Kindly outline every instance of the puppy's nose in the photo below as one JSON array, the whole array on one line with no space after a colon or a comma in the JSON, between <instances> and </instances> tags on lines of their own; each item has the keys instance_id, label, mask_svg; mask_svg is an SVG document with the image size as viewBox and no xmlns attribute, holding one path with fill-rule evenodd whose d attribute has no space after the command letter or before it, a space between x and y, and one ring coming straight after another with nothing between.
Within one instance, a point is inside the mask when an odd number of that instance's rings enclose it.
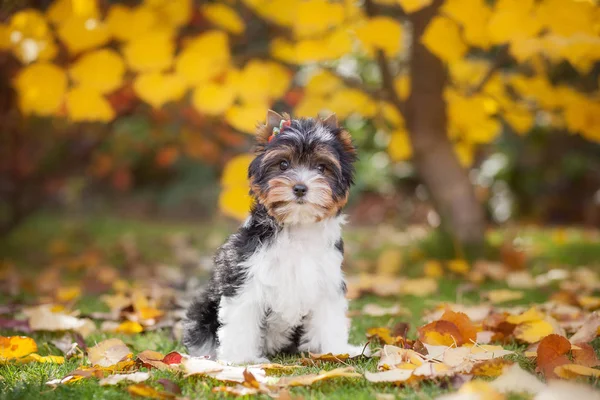
<instances>
[{"instance_id":1,"label":"puppy's nose","mask_svg":"<svg viewBox=\"0 0 600 400\"><path fill-rule=\"evenodd\" d=\"M302 184L296 184L293 188L294 194L298 197L304 197L308 189L306 185Z\"/></svg>"}]
</instances>

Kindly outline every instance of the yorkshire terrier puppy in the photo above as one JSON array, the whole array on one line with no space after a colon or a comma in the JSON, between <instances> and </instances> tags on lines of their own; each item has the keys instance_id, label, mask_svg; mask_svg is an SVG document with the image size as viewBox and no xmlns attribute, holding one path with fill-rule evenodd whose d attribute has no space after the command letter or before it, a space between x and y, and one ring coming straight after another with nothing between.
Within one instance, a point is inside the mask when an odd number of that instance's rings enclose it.
<instances>
[{"instance_id":1,"label":"yorkshire terrier puppy","mask_svg":"<svg viewBox=\"0 0 600 400\"><path fill-rule=\"evenodd\" d=\"M344 216L340 213L346 202L353 179L356 150L347 131L339 127L335 114L325 119L294 119L269 111L266 123L258 127L256 157L250 164L249 177L254 204L250 216L239 230L228 239L215 256L215 267L208 285L187 311L183 340L191 355L211 357L237 364L267 362L267 358L277 353L307 352L360 355L362 347L348 345L348 329L346 287L341 269L344 249L341 233Z\"/></svg>"}]
</instances>

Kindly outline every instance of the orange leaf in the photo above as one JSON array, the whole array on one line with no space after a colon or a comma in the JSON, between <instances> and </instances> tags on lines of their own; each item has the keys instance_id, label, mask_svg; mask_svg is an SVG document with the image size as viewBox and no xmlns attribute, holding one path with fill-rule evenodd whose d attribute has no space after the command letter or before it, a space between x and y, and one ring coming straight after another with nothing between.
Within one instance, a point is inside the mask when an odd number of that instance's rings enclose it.
<instances>
[{"instance_id":1,"label":"orange leaf","mask_svg":"<svg viewBox=\"0 0 600 400\"><path fill-rule=\"evenodd\" d=\"M458 345L465 343L459 329L455 324L449 321L439 320L430 323L418 329L419 335L419 339L424 343L432 345L439 345L450 346L455 344Z\"/></svg>"},{"instance_id":2,"label":"orange leaf","mask_svg":"<svg viewBox=\"0 0 600 400\"><path fill-rule=\"evenodd\" d=\"M571 349L571 343L566 338L556 334L551 334L542 339L538 347L537 354L537 370L543 373L548 378L553 378L557 377L554 371L555 368L562 365L570 363L569 359L566 355Z\"/></svg>"},{"instance_id":3,"label":"orange leaf","mask_svg":"<svg viewBox=\"0 0 600 400\"><path fill-rule=\"evenodd\" d=\"M0 336L0 360L5 359L14 359L26 356L34 352L38 349L35 341L31 338L23 336L18 336L6 337Z\"/></svg>"},{"instance_id":4,"label":"orange leaf","mask_svg":"<svg viewBox=\"0 0 600 400\"><path fill-rule=\"evenodd\" d=\"M600 361L596 355L594 348L590 344L584 343L580 343L576 345L580 349L572 349L573 361L575 364L582 365L588 367L594 367L600 365Z\"/></svg>"},{"instance_id":5,"label":"orange leaf","mask_svg":"<svg viewBox=\"0 0 600 400\"><path fill-rule=\"evenodd\" d=\"M471 343L476 341L477 331L475 327L470 319L465 313L459 312L455 312L451 310L448 310L442 315L441 320L447 321L453 323L458 329L462 337L462 343L456 343L460 345L467 343Z\"/></svg>"}]
</instances>

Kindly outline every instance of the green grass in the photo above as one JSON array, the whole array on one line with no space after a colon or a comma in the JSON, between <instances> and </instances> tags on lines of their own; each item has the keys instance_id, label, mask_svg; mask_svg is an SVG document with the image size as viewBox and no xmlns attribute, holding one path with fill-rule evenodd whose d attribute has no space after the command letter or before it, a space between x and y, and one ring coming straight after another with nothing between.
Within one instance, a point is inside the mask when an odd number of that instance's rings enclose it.
<instances>
[{"instance_id":1,"label":"green grass","mask_svg":"<svg viewBox=\"0 0 600 400\"><path fill-rule=\"evenodd\" d=\"M53 241L60 240L68 243L68 251L72 254L91 248L99 249L114 265L120 265L124 260L117 250L119 241L126 232L134 235L144 260L163 263L173 261L166 237L173 233L183 232L192 236L195 245L207 255L235 227L231 223L191 224L129 220L112 216L95 216L87 218L77 218L43 215L30 221L0 246L0 251L27 275L36 276L49 261L47 250ZM0 365L0 399L127 399L131 396L125 390L127 382L115 386L99 387L97 379L91 378L53 388L46 386L45 381L65 376L82 364L82 359L71 359L60 365L48 364ZM409 322L411 329L409 335L413 337L425 311L439 302L460 302L474 305L481 301L481 293L486 290L507 287L501 282L486 282L474 290L463 291L464 280L450 276L440 280L439 290L433 295L425 298L409 296L381 298L371 295L352 301L350 310L357 310L367 303L376 303L384 306L398 303L411 311L411 316L391 317L355 316L352 321L351 341L355 343L366 342L365 333L368 328L382 326L392 327L399 322ZM291 393L309 399L373 399L377 393L392 393L399 399L430 399L448 391L448 381L425 382L417 387L373 384L361 379L338 379L317 383L310 387L291 388ZM566 265L596 265L600 259L600 246L574 234L574 239L557 247L542 230L527 233L541 249L529 263L540 269ZM184 352L183 346L173 338L170 329L130 335L95 333L85 339L88 347L108 337L119 337L136 353L148 349L166 353L174 350ZM225 396L212 394L211 389L223 383L211 379L153 370L152 378L146 383L162 391L162 387L157 381L163 377L174 381L182 389L182 395L193 399L218 398ZM421 276L422 261L430 258L441 259L453 258L452 247L439 238L404 246L405 254L412 254L414 249L420 249L420 257L407 256L401 273L413 276ZM352 257L373 263L379 251L389 243L373 243L373 228L350 229L346 236ZM50 342L58 333L36 332L27 335L36 339L41 355L61 354ZM85 313L107 310L95 296L84 295L74 307ZM528 290L524 299L507 305L540 303L546 300L554 289ZM347 361L360 372L375 371L377 359L360 359ZM295 370L294 374L315 373L322 369L328 370L344 365L326 363ZM276 357L273 362L294 363L298 357ZM532 369L531 362L519 355L514 359L527 368ZM0 295L0 305L15 299ZM19 297L19 301L34 301L30 294ZM0 330L1 335L14 335L20 332ZM499 232L491 234L492 241L498 240ZM596 350L600 350L600 339L594 343ZM354 265L351 259L348 263L350 270ZM514 348L524 348L513 343Z\"/></svg>"}]
</instances>

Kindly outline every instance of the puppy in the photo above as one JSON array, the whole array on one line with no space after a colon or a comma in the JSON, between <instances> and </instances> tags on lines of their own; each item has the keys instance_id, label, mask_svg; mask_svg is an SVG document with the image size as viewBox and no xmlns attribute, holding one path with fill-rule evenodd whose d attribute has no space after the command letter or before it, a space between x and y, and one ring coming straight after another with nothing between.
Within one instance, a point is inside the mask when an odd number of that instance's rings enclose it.
<instances>
[{"instance_id":1,"label":"puppy","mask_svg":"<svg viewBox=\"0 0 600 400\"><path fill-rule=\"evenodd\" d=\"M348 330L346 288L341 268L344 248L340 228L344 221L341 211L346 203L353 179L356 150L347 131L339 127L335 114L325 119L294 119L269 111L266 124L259 126L257 135L256 158L250 163L249 176L254 203L249 217L237 233L233 234L215 255L215 267L208 285L187 311L183 341L192 356L208 356L236 364L267 362L269 357L277 353L309 352L359 355L362 347L348 345Z\"/></svg>"}]
</instances>

